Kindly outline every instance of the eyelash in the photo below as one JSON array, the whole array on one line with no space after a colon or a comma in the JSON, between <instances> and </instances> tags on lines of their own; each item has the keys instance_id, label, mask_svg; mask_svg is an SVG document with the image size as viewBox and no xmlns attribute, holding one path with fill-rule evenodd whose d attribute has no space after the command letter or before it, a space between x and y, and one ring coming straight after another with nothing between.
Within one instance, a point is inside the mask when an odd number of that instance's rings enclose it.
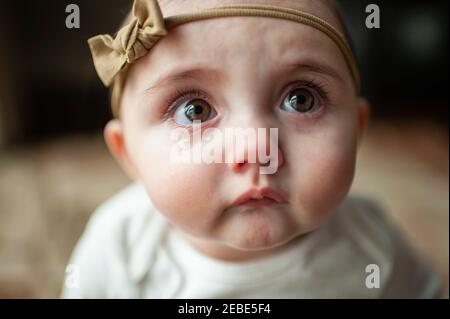
<instances>
[{"instance_id":1,"label":"eyelash","mask_svg":"<svg viewBox=\"0 0 450 319\"><path fill-rule=\"evenodd\" d=\"M192 88L192 89L183 90L178 88L176 88L174 93L167 98L164 102L164 105L167 105L162 112L162 118L165 120L169 119L174 110L179 106L179 104L187 98L200 98L204 100L209 103L209 99L207 94L201 90ZM308 80L306 81L297 81L292 84L288 92L297 88L302 87L307 87L315 90L318 94L325 104L330 104L329 93L325 86L321 83L315 80Z\"/></svg>"},{"instance_id":2,"label":"eyelash","mask_svg":"<svg viewBox=\"0 0 450 319\"><path fill-rule=\"evenodd\" d=\"M313 89L317 92L320 97L320 98L324 100L325 104L329 104L330 100L329 95L330 97L330 93L322 83L315 80L308 80L306 81L300 81L294 82L293 87L289 89L291 90L295 89L300 86L307 87Z\"/></svg>"},{"instance_id":3,"label":"eyelash","mask_svg":"<svg viewBox=\"0 0 450 319\"><path fill-rule=\"evenodd\" d=\"M209 103L209 99L207 94L201 90L197 89L193 89L183 90L176 88L174 93L166 99L164 103L167 107L163 110L162 115L164 120L167 120L173 112L179 105L181 102L185 102L185 99L189 97L190 98L194 97L197 98L201 98Z\"/></svg>"}]
</instances>

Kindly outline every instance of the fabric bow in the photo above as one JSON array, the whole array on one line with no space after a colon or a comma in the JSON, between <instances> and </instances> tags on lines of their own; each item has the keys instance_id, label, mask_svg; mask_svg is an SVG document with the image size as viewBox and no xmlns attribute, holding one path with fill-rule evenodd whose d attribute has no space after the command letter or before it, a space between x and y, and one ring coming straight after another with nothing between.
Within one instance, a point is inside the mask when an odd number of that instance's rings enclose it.
<instances>
[{"instance_id":1,"label":"fabric bow","mask_svg":"<svg viewBox=\"0 0 450 319\"><path fill-rule=\"evenodd\" d=\"M93 37L88 40L97 73L105 86L109 86L113 81L114 78L126 65L145 55L154 44L167 33L162 14L158 4L156 0L135 0L133 7L133 12L134 16L133 20L119 31L114 39L109 35L100 35Z\"/></svg>"}]
</instances>

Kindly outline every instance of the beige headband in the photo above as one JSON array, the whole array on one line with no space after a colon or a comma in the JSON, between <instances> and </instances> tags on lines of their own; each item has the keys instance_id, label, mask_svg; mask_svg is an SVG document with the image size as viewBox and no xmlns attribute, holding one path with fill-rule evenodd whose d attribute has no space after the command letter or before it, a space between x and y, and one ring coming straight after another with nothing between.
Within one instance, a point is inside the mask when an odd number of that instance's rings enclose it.
<instances>
[{"instance_id":1,"label":"beige headband","mask_svg":"<svg viewBox=\"0 0 450 319\"><path fill-rule=\"evenodd\" d=\"M283 7L264 5L231 5L207 9L197 12L163 18L157 0L135 0L133 7L134 19L119 31L114 39L109 35L98 35L88 40L97 73L105 86L109 86L115 78L125 67L146 54L156 42L167 34L170 29L182 24L199 20L222 17L239 16L257 16L284 19L308 25L323 32L334 41L344 56L358 91L360 87L360 79L355 57L344 36L326 21L309 13Z\"/></svg>"}]
</instances>

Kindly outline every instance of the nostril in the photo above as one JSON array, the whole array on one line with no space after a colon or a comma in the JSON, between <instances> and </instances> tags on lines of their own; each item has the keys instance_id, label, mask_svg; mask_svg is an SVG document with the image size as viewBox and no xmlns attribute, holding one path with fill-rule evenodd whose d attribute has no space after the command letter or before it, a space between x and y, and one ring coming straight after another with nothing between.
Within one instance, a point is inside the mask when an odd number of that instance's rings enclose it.
<instances>
[{"instance_id":1,"label":"nostril","mask_svg":"<svg viewBox=\"0 0 450 319\"><path fill-rule=\"evenodd\" d=\"M247 167L247 163L248 164L246 160L242 161L240 161L235 163L235 169L238 171L243 170Z\"/></svg>"},{"instance_id":2,"label":"nostril","mask_svg":"<svg viewBox=\"0 0 450 319\"><path fill-rule=\"evenodd\" d=\"M246 164L246 162L238 162L237 165L240 169L241 168L245 166Z\"/></svg>"},{"instance_id":3,"label":"nostril","mask_svg":"<svg viewBox=\"0 0 450 319\"><path fill-rule=\"evenodd\" d=\"M249 163L245 160L237 160L232 163L230 163L230 167L231 167L233 171L237 172L241 172L245 170L248 164Z\"/></svg>"}]
</instances>

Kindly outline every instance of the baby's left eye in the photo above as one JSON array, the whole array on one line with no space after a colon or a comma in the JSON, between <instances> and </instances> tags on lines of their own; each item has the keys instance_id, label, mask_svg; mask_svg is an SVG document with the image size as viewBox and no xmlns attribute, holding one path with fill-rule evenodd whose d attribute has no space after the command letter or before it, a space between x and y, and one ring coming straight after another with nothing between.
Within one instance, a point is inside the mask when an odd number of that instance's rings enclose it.
<instances>
[{"instance_id":1,"label":"baby's left eye","mask_svg":"<svg viewBox=\"0 0 450 319\"><path fill-rule=\"evenodd\" d=\"M213 108L205 101L201 99L192 99L188 101L181 104L176 110L174 116L174 121L179 124L186 125L193 124L194 121L204 122L208 120L213 117L214 117L215 113Z\"/></svg>"},{"instance_id":2,"label":"baby's left eye","mask_svg":"<svg viewBox=\"0 0 450 319\"><path fill-rule=\"evenodd\" d=\"M293 90L292 90L284 100L283 102L282 109L288 112L292 112L307 113L313 111L316 107L317 102L315 97L313 93L309 90L305 88L298 88Z\"/></svg>"}]
</instances>

